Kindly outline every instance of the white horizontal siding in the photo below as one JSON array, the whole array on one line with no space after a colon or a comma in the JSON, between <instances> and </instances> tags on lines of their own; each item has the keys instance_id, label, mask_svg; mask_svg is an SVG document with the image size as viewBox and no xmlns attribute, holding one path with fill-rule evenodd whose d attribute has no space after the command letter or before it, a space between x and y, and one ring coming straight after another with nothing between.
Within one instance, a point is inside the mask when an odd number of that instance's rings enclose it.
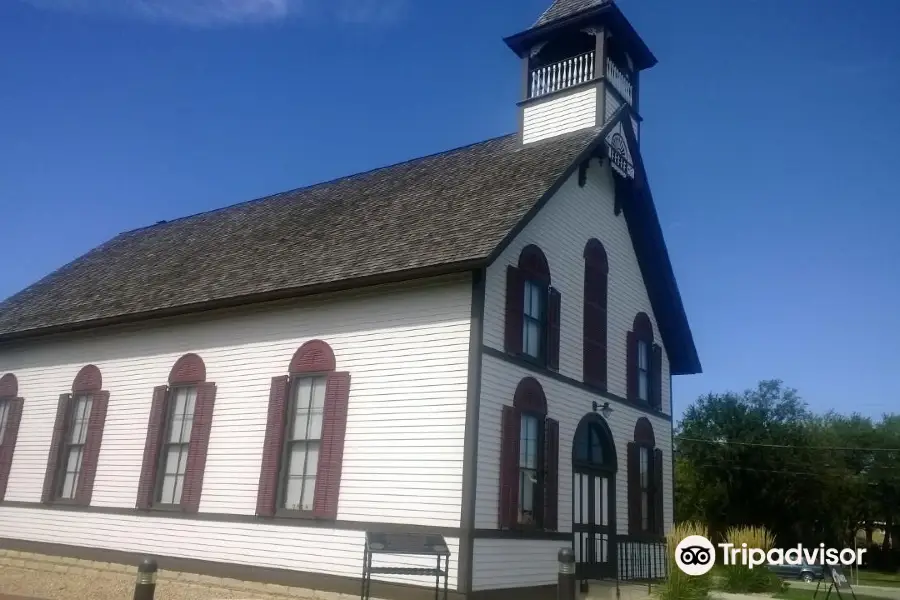
<instances>
[{"instance_id":1,"label":"white horizontal siding","mask_svg":"<svg viewBox=\"0 0 900 600\"><path fill-rule=\"evenodd\" d=\"M611 394L626 397L626 335L632 328L635 315L640 311L649 315L654 327L654 340L659 344L661 339L624 216L615 216L612 174L607 164L600 169L598 161L593 160L588 170L585 188L579 187L576 174L569 179L487 270L485 307L484 340L487 345L500 350L504 347L505 278L508 264L516 264L521 250L532 243L540 247L548 260L553 286L561 292L561 320L560 373L579 381L583 379L582 364L584 268L583 252L589 238L599 239L606 251L610 267L608 291L608 388ZM663 345L662 394L663 412L669 414L669 362Z\"/></svg>"},{"instance_id":2,"label":"white horizontal siding","mask_svg":"<svg viewBox=\"0 0 900 600\"><path fill-rule=\"evenodd\" d=\"M547 399L549 417L560 422L559 467L559 531L572 532L572 445L576 427L583 417L592 411L592 402L596 396L578 387L541 375L492 356L484 355L482 367L482 387L480 408L476 510L476 528L493 529L498 528L500 447L501 434L500 425L502 405L511 405L516 387L523 378L530 376L540 381ZM627 496L627 444L634 439L635 426L639 418L647 416L653 426L657 447L662 450L664 459L664 506L667 532L671 525L673 510L671 423L663 417L648 415L629 406L612 403L613 412L607 421L613 434L618 462L616 481L616 531L623 536L628 531Z\"/></svg>"},{"instance_id":3,"label":"white horizontal siding","mask_svg":"<svg viewBox=\"0 0 900 600\"><path fill-rule=\"evenodd\" d=\"M0 506L0 527L3 537L137 553L144 555L158 555L318 573L359 578L362 572L364 532L321 528L308 528L239 523L225 523L180 519L115 515L6 507ZM425 557L394 557L377 555L373 560L373 566L405 566L435 568L434 559ZM434 584L434 578L373 574L373 579L430 586ZM450 562L450 587L455 585L458 550L458 539L446 539L452 555Z\"/></svg>"},{"instance_id":4,"label":"white horizontal siding","mask_svg":"<svg viewBox=\"0 0 900 600\"><path fill-rule=\"evenodd\" d=\"M543 102L530 105L524 108L523 143L529 143L585 128L594 126L596 122L596 113L597 87L592 87L561 96L556 96Z\"/></svg>"},{"instance_id":5,"label":"white horizontal siding","mask_svg":"<svg viewBox=\"0 0 900 600\"><path fill-rule=\"evenodd\" d=\"M604 122L608 122L618 108L621 104L615 94L607 89L605 92L605 118Z\"/></svg>"},{"instance_id":6,"label":"white horizontal siding","mask_svg":"<svg viewBox=\"0 0 900 600\"><path fill-rule=\"evenodd\" d=\"M472 590L477 590L515 588L555 584L557 580L558 563L557 556L559 549L568 546L566 542L558 541L492 539L475 539L474 544Z\"/></svg>"},{"instance_id":7,"label":"white horizontal siding","mask_svg":"<svg viewBox=\"0 0 900 600\"><path fill-rule=\"evenodd\" d=\"M200 508L202 513L255 514L271 377L286 374L292 354L306 341L317 338L327 341L335 352L338 369L352 373L338 520L459 527L466 402L471 286L465 277L308 299L262 309L235 311L213 317L165 322L106 333L100 332L0 348L0 373L14 372L26 402L5 500L39 502L59 393L69 392L77 371L86 364L98 365L110 400L91 503L96 506L134 508L153 388L166 382L174 362L186 352L196 352L205 362L208 380L218 385ZM67 520L62 513L39 512L11 528L0 527L5 535L40 541L49 518L61 537L92 544L94 537L81 535L85 516ZM96 536L127 550L115 531L122 516L91 517L97 524ZM262 540L278 529L259 526L260 534L248 534L245 560L259 565L268 560L253 556L254 535ZM215 525L195 524L211 536L258 526ZM183 521L160 521L175 540ZM294 536L303 529L288 527L274 537ZM204 559L203 553L191 554L197 545L186 545L183 554ZM317 528L308 535L326 535ZM345 559L355 565L356 555Z\"/></svg>"}]
</instances>

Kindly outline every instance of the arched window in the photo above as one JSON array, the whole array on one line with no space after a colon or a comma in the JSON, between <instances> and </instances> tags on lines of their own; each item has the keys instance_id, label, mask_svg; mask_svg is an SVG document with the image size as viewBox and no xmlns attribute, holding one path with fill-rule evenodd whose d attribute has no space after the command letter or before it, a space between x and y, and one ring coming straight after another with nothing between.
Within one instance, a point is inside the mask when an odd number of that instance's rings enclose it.
<instances>
[{"instance_id":1,"label":"arched window","mask_svg":"<svg viewBox=\"0 0 900 600\"><path fill-rule=\"evenodd\" d=\"M46 503L50 502L71 503L85 506L90 505L110 394L102 389L102 374L96 365L86 365L78 373L73 382L71 393L62 394L59 398L41 500Z\"/></svg>"},{"instance_id":2,"label":"arched window","mask_svg":"<svg viewBox=\"0 0 900 600\"><path fill-rule=\"evenodd\" d=\"M334 353L328 344L320 340L313 340L300 347L290 361L287 376L279 376L272 379L256 513L264 517L279 516L309 517L335 519L337 515L345 434L349 404L350 373L337 371Z\"/></svg>"},{"instance_id":3,"label":"arched window","mask_svg":"<svg viewBox=\"0 0 900 600\"><path fill-rule=\"evenodd\" d=\"M169 374L168 384L154 388L138 492L137 508L145 510L156 508L180 509L184 512L197 513L199 509L216 393L216 384L206 381L206 369L203 360L197 354L186 354L176 361Z\"/></svg>"},{"instance_id":4,"label":"arched window","mask_svg":"<svg viewBox=\"0 0 900 600\"><path fill-rule=\"evenodd\" d=\"M604 391L607 389L607 322L608 276L609 268L607 255L601 243L595 239L590 239L584 249L584 306L583 329L583 381Z\"/></svg>"},{"instance_id":5,"label":"arched window","mask_svg":"<svg viewBox=\"0 0 900 600\"><path fill-rule=\"evenodd\" d=\"M532 377L527 377L520 382L514 394L513 405L502 407L501 426L501 454L499 508L499 526L504 529L531 528L555 531L558 526L559 423L547 417L547 401L540 383Z\"/></svg>"},{"instance_id":6,"label":"arched window","mask_svg":"<svg viewBox=\"0 0 900 600\"><path fill-rule=\"evenodd\" d=\"M652 425L646 417L640 417L635 425L634 440L628 444L628 499L629 533L636 534L660 536L664 535L663 474L663 462L662 451L656 448L656 441Z\"/></svg>"},{"instance_id":7,"label":"arched window","mask_svg":"<svg viewBox=\"0 0 900 600\"><path fill-rule=\"evenodd\" d=\"M20 424L24 405L24 400L18 396L18 383L16 378L11 372L0 377L0 501L4 498L10 473Z\"/></svg>"},{"instance_id":8,"label":"arched window","mask_svg":"<svg viewBox=\"0 0 900 600\"><path fill-rule=\"evenodd\" d=\"M505 332L505 348L507 352L552 369L559 369L559 351L561 298L558 290L551 287L550 270L544 253L535 245L528 245L521 252L517 266L509 265L507 269Z\"/></svg>"},{"instance_id":9,"label":"arched window","mask_svg":"<svg viewBox=\"0 0 900 600\"><path fill-rule=\"evenodd\" d=\"M627 333L627 357L626 361L627 369L627 398L632 401L646 404L660 411L661 407L662 361L662 349L658 344L654 344L653 326L649 316L642 312L637 314L634 320L632 330Z\"/></svg>"}]
</instances>

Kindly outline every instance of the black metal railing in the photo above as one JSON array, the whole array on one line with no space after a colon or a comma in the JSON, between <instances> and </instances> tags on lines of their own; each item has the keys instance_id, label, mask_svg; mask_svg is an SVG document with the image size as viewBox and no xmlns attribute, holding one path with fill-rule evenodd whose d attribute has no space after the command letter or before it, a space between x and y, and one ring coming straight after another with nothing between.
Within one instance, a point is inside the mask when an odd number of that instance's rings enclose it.
<instances>
[{"instance_id":1,"label":"black metal railing","mask_svg":"<svg viewBox=\"0 0 900 600\"><path fill-rule=\"evenodd\" d=\"M667 546L664 538L651 538L632 536L617 536L617 572L619 580L624 581L645 582L662 580L666 578L668 573Z\"/></svg>"}]
</instances>

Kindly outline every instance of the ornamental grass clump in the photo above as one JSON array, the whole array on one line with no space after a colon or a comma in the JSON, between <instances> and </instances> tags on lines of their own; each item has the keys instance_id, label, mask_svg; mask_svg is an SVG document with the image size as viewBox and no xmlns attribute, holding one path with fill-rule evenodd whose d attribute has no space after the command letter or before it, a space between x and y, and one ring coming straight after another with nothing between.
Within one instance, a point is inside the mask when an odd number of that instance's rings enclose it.
<instances>
[{"instance_id":1,"label":"ornamental grass clump","mask_svg":"<svg viewBox=\"0 0 900 600\"><path fill-rule=\"evenodd\" d=\"M755 566L752 570L747 564L741 564L740 554L738 554L736 563L729 558L729 564L723 566L721 570L723 589L729 592L744 593L777 592L782 588L779 578L763 564ZM775 536L764 527L730 527L725 534L725 541L733 545L734 549L738 550L743 549L745 543L747 549L759 548L766 552L775 547ZM720 564L725 562L721 559Z\"/></svg>"},{"instance_id":2,"label":"ornamental grass clump","mask_svg":"<svg viewBox=\"0 0 900 600\"><path fill-rule=\"evenodd\" d=\"M699 576L686 575L677 565L675 561L676 548L679 542L688 536L697 535L706 536L706 527L697 522L684 522L675 525L667 539L667 577L664 584L656 588L656 596L661 600L706 600L709 596L711 577L709 573Z\"/></svg>"}]
</instances>

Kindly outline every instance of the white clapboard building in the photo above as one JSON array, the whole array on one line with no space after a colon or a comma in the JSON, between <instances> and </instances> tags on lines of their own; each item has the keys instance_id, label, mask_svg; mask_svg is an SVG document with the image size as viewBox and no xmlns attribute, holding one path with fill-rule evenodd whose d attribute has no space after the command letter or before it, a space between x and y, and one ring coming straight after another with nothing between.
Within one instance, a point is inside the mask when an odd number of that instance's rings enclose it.
<instances>
[{"instance_id":1,"label":"white clapboard building","mask_svg":"<svg viewBox=\"0 0 900 600\"><path fill-rule=\"evenodd\" d=\"M518 132L412 161L120 234L0 304L0 548L132 563L151 554L165 567L359 594L365 532L443 535L450 550L449 589L454 598L542 597L557 580L557 550L574 546L580 578L638 579L659 576L661 542L673 521L672 375L700 373L700 365L660 227L640 151L639 74L657 61L612 0L556 0L532 27L505 40L523 64ZM375 573L372 594L384 598L433 596L431 576ZM431 559L396 559L387 565L432 564Z\"/></svg>"}]
</instances>

